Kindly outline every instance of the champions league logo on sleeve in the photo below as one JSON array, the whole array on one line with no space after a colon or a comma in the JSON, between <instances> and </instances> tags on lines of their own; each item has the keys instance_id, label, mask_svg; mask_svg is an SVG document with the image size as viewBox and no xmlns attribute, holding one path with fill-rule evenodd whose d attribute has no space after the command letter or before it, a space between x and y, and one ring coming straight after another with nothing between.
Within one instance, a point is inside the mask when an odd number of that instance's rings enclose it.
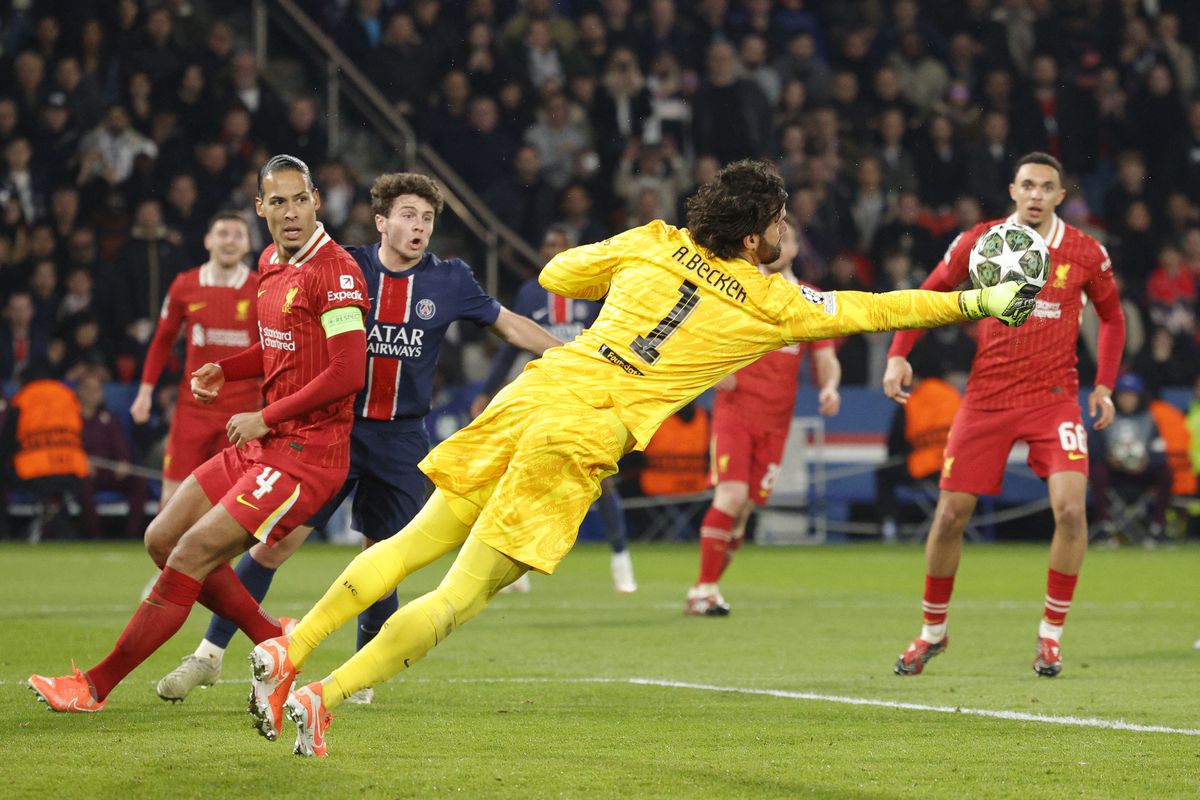
<instances>
[{"instance_id":1,"label":"champions league logo on sleeve","mask_svg":"<svg viewBox=\"0 0 1200 800\"><path fill-rule=\"evenodd\" d=\"M415 309L417 316L424 320L429 320L435 315L436 311L435 303L428 298L419 300L416 304Z\"/></svg>"}]
</instances>

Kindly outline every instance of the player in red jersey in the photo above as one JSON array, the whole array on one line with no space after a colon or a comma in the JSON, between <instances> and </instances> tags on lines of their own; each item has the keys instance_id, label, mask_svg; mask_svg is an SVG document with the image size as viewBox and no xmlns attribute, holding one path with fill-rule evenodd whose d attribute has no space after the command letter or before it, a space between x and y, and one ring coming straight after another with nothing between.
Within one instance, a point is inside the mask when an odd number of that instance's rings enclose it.
<instances>
[{"instance_id":1,"label":"player in red jersey","mask_svg":"<svg viewBox=\"0 0 1200 800\"><path fill-rule=\"evenodd\" d=\"M743 542L748 517L755 505L764 505L773 488L786 444L795 405L799 369L806 348L810 350L819 388L819 412L827 416L835 415L840 407L839 385L842 371L831 341L819 341L782 348L764 356L716 384L710 453L714 499L702 522L700 533L700 570L697 582L687 591L685 614L701 616L728 616L730 609L716 584ZM798 251L795 218L789 217L780 243L781 255L775 262L758 267L764 275L779 275L796 283L790 267Z\"/></svg>"},{"instance_id":2,"label":"player in red jersey","mask_svg":"<svg viewBox=\"0 0 1200 800\"><path fill-rule=\"evenodd\" d=\"M1079 406L1076 355L1079 321L1085 294L1094 304L1101 322L1096 383L1088 398L1088 411L1097 430L1108 426L1115 415L1111 397L1123 349L1125 325L1108 254L1097 241L1063 222L1054 212L1065 196L1061 163L1046 153L1033 152L1020 159L1009 191L1017 209L1012 218L1039 231L1050 250L1049 277L1028 323L1019 329L980 322L977 351L961 408L954 418L943 462L939 499L926 547L926 573L922 632L896 661L894 671L900 675L920 674L928 660L946 649L946 615L960 557L963 532L980 494L999 494L1009 451L1017 440L1029 444L1028 466L1046 481L1055 524L1050 551L1047 590L1033 668L1040 675L1053 677L1061 671L1060 639L1087 546L1086 497L1088 471L1087 438ZM921 288L952 288L967 279L969 253L976 239L999 219L979 224L958 237ZM903 405L907 400L913 371L906 357L920 334L902 330L893 338L883 382L885 394Z\"/></svg>"},{"instance_id":3,"label":"player in red jersey","mask_svg":"<svg viewBox=\"0 0 1200 800\"><path fill-rule=\"evenodd\" d=\"M250 248L248 223L236 212L220 212L211 219L204 243L210 257L204 264L179 275L170 286L158 326L147 353L139 390L129 412L135 423L144 424L149 418L154 389L181 329L186 333L185 381L202 365L247 349L257 335L256 293L259 277L243 262ZM260 403L259 383L249 380L229 383L215 402L205 405L193 398L186 384L181 385L164 457L160 507L165 507L181 481L227 444L226 421L236 412L257 408Z\"/></svg>"},{"instance_id":4,"label":"player in red jersey","mask_svg":"<svg viewBox=\"0 0 1200 800\"><path fill-rule=\"evenodd\" d=\"M258 214L266 218L274 242L260 256L257 304L260 338L257 344L216 364L206 364L194 373L190 389L201 402L216 401L225 382L263 377L264 409L235 414L227 422L229 446L190 475L146 531L146 548L163 572L106 658L88 671L55 678L32 675L29 685L54 711L89 712L102 710L113 687L180 629L196 601L234 622L256 643L281 635L280 622L266 615L241 584L228 562L259 540L273 545L320 508L339 489L347 473L353 397L364 385L366 354L364 314L368 307L366 286L355 260L331 239L315 218L319 200L306 165L292 156L274 156L260 172Z\"/></svg>"}]
</instances>

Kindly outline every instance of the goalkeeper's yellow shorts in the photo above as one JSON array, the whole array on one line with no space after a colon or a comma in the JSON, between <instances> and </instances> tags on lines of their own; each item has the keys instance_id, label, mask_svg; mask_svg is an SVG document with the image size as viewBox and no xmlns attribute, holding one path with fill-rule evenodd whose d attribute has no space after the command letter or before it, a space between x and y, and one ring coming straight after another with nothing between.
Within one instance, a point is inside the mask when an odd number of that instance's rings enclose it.
<instances>
[{"instance_id":1,"label":"goalkeeper's yellow shorts","mask_svg":"<svg viewBox=\"0 0 1200 800\"><path fill-rule=\"evenodd\" d=\"M574 544L579 527L589 507L600 495L600 481L616 472L618 459L634 445L632 436L611 408L594 408L535 369L524 371L518 379L501 391L478 418L438 446L421 462L420 468L442 492L455 514L472 528L472 535L532 569L550 574Z\"/></svg>"}]
</instances>

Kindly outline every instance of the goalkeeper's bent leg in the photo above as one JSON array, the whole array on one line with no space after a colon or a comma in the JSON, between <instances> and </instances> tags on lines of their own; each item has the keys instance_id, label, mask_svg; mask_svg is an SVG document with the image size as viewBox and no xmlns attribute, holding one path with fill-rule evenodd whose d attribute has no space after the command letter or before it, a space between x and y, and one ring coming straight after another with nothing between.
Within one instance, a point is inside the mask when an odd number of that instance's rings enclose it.
<instances>
[{"instance_id":1,"label":"goalkeeper's bent leg","mask_svg":"<svg viewBox=\"0 0 1200 800\"><path fill-rule=\"evenodd\" d=\"M392 616L373 640L323 681L325 704L331 709L359 690L379 683L407 668L420 659L454 630L478 614L498 591L525 573L528 568L474 537L468 537L457 559L437 589L408 603Z\"/></svg>"},{"instance_id":2,"label":"goalkeeper's bent leg","mask_svg":"<svg viewBox=\"0 0 1200 800\"><path fill-rule=\"evenodd\" d=\"M360 553L333 583L325 594L300 622L290 636L288 654L297 670L317 646L336 629L394 589L406 576L430 563L461 544L467 539L471 527L455 515L439 490L435 490L431 497L410 523L394 536Z\"/></svg>"}]
</instances>

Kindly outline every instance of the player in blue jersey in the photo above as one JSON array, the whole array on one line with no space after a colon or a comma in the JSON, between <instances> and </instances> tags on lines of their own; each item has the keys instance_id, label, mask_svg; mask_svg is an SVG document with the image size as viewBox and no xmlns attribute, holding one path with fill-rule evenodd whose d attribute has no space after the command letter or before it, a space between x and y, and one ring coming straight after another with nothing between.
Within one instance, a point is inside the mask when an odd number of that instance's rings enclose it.
<instances>
[{"instance_id":1,"label":"player in blue jersey","mask_svg":"<svg viewBox=\"0 0 1200 800\"><path fill-rule=\"evenodd\" d=\"M435 181L415 173L392 173L379 176L370 190L380 243L347 249L362 269L372 304L367 319L367 373L365 387L355 400L355 419L351 435L351 466L343 488L322 510L273 548L253 547L235 569L251 594L261 602L278 567L300 546L314 527L323 527L350 492L356 490L352 508L355 528L364 534L366 548L402 529L425 502L427 481L416 465L431 448L423 420L430 406L438 353L450 323L463 319L491 329L510 346L537 354L562 343L533 321L507 309L480 287L468 265L458 258L443 260L426 250L444 202ZM157 685L163 700L180 701L196 686L213 684L219 677L222 657L236 628L215 615L201 645ZM359 616L358 649L371 640L399 605L394 591ZM357 701L370 703L369 689Z\"/></svg>"},{"instance_id":2,"label":"player in blue jersey","mask_svg":"<svg viewBox=\"0 0 1200 800\"><path fill-rule=\"evenodd\" d=\"M513 311L536 322L558 339L568 343L594 322L602 307L602 303L563 297L548 291L533 277L519 288ZM630 593L637 590L630 553L624 513L615 478L602 480L602 494L597 502L612 552L611 567L614 589L619 592ZM497 353L490 372L472 406L472 416L478 416L493 396L513 375L519 353L517 348L505 342ZM577 244L567 228L555 225L545 232L539 254L543 263ZM528 573L501 591L529 591Z\"/></svg>"}]
</instances>

